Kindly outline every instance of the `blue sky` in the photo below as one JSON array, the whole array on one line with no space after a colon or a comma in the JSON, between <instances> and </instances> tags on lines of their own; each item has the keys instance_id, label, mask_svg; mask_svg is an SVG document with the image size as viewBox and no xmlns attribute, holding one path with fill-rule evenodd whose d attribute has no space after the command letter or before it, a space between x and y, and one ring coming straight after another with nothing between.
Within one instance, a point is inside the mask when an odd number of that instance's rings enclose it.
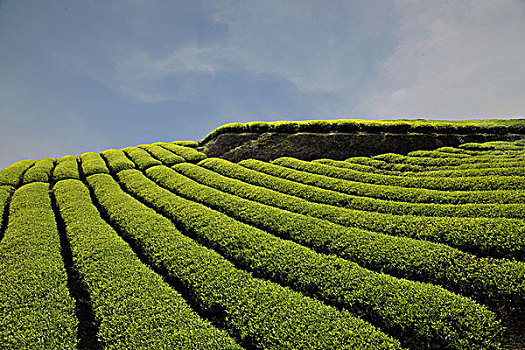
<instances>
[{"instance_id":1,"label":"blue sky","mask_svg":"<svg viewBox=\"0 0 525 350\"><path fill-rule=\"evenodd\" d=\"M73 154L159 141L199 140L214 128L228 122L346 118L382 119L388 118L464 119L525 117L525 2L521 0L431 1L396 0L340 1L285 0L243 1L232 0L196 1L119 0L107 1L60 1L0 0L0 169L19 159Z\"/></svg>"}]
</instances>

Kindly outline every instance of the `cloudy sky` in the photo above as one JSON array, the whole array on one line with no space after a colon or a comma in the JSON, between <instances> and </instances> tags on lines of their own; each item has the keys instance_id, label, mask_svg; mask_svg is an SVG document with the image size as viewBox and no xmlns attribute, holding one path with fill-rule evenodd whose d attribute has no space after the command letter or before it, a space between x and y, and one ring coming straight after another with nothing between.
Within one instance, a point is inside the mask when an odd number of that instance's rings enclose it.
<instances>
[{"instance_id":1,"label":"cloudy sky","mask_svg":"<svg viewBox=\"0 0 525 350\"><path fill-rule=\"evenodd\" d=\"M387 118L466 119L525 117L525 0L428 1L402 0L323 1L307 0L207 0L180 1L142 0L82 1L0 0L0 169L20 159L83 153L144 143L187 139L198 140L219 125L230 122L261 120L290 120L348 118L380 119Z\"/></svg>"}]
</instances>

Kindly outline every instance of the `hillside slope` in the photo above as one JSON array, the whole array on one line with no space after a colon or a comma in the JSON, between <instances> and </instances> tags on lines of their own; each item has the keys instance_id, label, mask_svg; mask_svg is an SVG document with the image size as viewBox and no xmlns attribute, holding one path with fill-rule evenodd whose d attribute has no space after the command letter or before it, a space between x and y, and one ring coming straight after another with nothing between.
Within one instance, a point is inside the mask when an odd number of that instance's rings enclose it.
<instances>
[{"instance_id":1,"label":"hillside slope","mask_svg":"<svg viewBox=\"0 0 525 350\"><path fill-rule=\"evenodd\" d=\"M525 349L525 140L470 143L430 150L341 158L324 156L312 161L272 154L272 162L238 157L239 163L203 154L196 142L155 143L55 159L23 160L0 171L0 348L121 349L137 348L224 349L495 349ZM523 121L464 122L462 126L505 138L522 138ZM406 130L437 128L444 133L451 125L416 122ZM222 136L231 134L232 128L203 139L199 146L210 145ZM281 123L279 128L290 128L293 123ZM310 151L319 145L309 143Z\"/></svg>"}]
</instances>

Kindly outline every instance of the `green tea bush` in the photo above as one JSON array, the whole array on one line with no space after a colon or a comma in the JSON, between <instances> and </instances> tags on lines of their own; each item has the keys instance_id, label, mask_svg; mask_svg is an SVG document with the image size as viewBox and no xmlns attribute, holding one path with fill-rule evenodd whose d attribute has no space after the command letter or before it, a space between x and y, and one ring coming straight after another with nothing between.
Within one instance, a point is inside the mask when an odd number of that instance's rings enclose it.
<instances>
[{"instance_id":1,"label":"green tea bush","mask_svg":"<svg viewBox=\"0 0 525 350\"><path fill-rule=\"evenodd\" d=\"M164 207L163 213L194 233L198 240L209 244L216 250L236 263L258 274L291 286L301 292L314 294L321 299L344 307L367 320L374 321L390 334L402 339L405 346L419 348L448 346L452 348L463 348L467 343L469 349L492 347L484 340L496 338L495 315L469 300L432 285L416 283L369 271L349 261L317 253L305 247L291 242L298 236L309 236L315 240L324 235L323 228L317 225L320 221L236 197L197 183L165 167L154 167L145 171L156 183L177 195L170 195L161 189L153 197L164 199L156 205L148 200L148 204L159 210ZM284 238L284 240L241 222L253 224ZM463 313L474 316L473 320L465 321ZM221 212L215 211L197 203L201 203ZM176 211L170 209L180 205Z\"/></svg>"},{"instance_id":2,"label":"green tea bush","mask_svg":"<svg viewBox=\"0 0 525 350\"><path fill-rule=\"evenodd\" d=\"M502 259L480 258L445 245L344 227L332 223L344 222L344 218L353 214L341 208L315 203L220 175L212 171L190 164L181 164L172 168L187 177L206 185L224 191L216 195L221 199L213 207L225 212L241 221L245 222L308 246L320 252L337 255L371 269L414 280L430 282L475 298L485 303L505 305L518 304L525 298L525 263ZM211 158L203 162L220 172L233 176L242 171L243 167L224 161ZM213 197L207 191L208 198L202 199L203 202ZM255 179L257 174L249 174ZM249 199L250 201L242 200L238 197ZM236 196L227 195L225 191ZM178 191L186 191L184 187Z\"/></svg>"},{"instance_id":3,"label":"green tea bush","mask_svg":"<svg viewBox=\"0 0 525 350\"><path fill-rule=\"evenodd\" d=\"M30 168L25 172L23 178L22 183L27 184L33 182L49 182L51 173L56 163L56 159L52 158L45 158L40 160L39 160Z\"/></svg>"},{"instance_id":4,"label":"green tea bush","mask_svg":"<svg viewBox=\"0 0 525 350\"><path fill-rule=\"evenodd\" d=\"M317 187L353 195L389 200L406 202L419 203L461 204L470 203L496 203L500 204L513 203L525 203L525 190L472 191L442 191L425 189L409 188L350 182L346 180L338 179L320 175L308 173L252 159L240 161L239 163L245 167L278 177L287 179L292 181Z\"/></svg>"},{"instance_id":5,"label":"green tea bush","mask_svg":"<svg viewBox=\"0 0 525 350\"><path fill-rule=\"evenodd\" d=\"M184 158L186 161L195 163L206 158L205 154L196 150L192 148L181 146L177 144L173 143L165 143L163 144L158 144L162 147Z\"/></svg>"},{"instance_id":6,"label":"green tea bush","mask_svg":"<svg viewBox=\"0 0 525 350\"><path fill-rule=\"evenodd\" d=\"M22 179L22 175L32 166L36 163L36 160L30 159L26 159L28 160L23 160L16 162L1 170L0 171L0 185L9 185L17 187Z\"/></svg>"},{"instance_id":7,"label":"green tea bush","mask_svg":"<svg viewBox=\"0 0 525 350\"><path fill-rule=\"evenodd\" d=\"M395 186L411 188L423 188L444 191L473 191L516 190L525 188L525 177L515 176L491 176L464 178L447 178L415 177L399 176L365 173L356 170L339 168L326 163L322 164L313 162L308 162L288 157L281 157L271 163L293 169L330 177L347 180L352 182L367 183L388 186Z\"/></svg>"},{"instance_id":8,"label":"green tea bush","mask_svg":"<svg viewBox=\"0 0 525 350\"><path fill-rule=\"evenodd\" d=\"M75 304L68 291L66 272L61 254L61 245L49 194L49 184L36 182L23 186L14 193L10 206L9 223L3 239L0 244L0 348L7 349L76 349L77 343L76 335L77 321L75 314Z\"/></svg>"},{"instance_id":9,"label":"green tea bush","mask_svg":"<svg viewBox=\"0 0 525 350\"><path fill-rule=\"evenodd\" d=\"M109 173L109 169L107 168L106 163L102 157L98 153L92 152L87 152L80 156L82 171L86 177L87 176L98 173Z\"/></svg>"},{"instance_id":10,"label":"green tea bush","mask_svg":"<svg viewBox=\"0 0 525 350\"><path fill-rule=\"evenodd\" d=\"M68 156L61 157L58 161L56 166L53 171L53 181L57 181L65 179L79 179L78 157L71 155L66 155Z\"/></svg>"},{"instance_id":11,"label":"green tea bush","mask_svg":"<svg viewBox=\"0 0 525 350\"><path fill-rule=\"evenodd\" d=\"M391 153L387 153L371 157L374 159L384 161L390 163L399 163L424 167L447 167L452 166L460 168L474 168L497 167L506 167L510 168L515 167L525 167L525 161L523 157L511 158L507 156L493 157L495 156L479 156L467 158L454 158L450 157L444 158L420 157L412 157Z\"/></svg>"},{"instance_id":12,"label":"green tea bush","mask_svg":"<svg viewBox=\"0 0 525 350\"><path fill-rule=\"evenodd\" d=\"M164 165L171 166L178 163L182 163L186 161L184 158L171 152L164 148L160 146L163 143L159 143L151 145L141 145L137 146L147 151L154 157L161 161Z\"/></svg>"},{"instance_id":13,"label":"green tea bush","mask_svg":"<svg viewBox=\"0 0 525 350\"><path fill-rule=\"evenodd\" d=\"M126 155L130 158L132 162L134 162L139 169L143 170L149 167L162 164L162 162L158 160L153 157L145 150L141 148L137 147L128 147L123 149Z\"/></svg>"},{"instance_id":14,"label":"green tea bush","mask_svg":"<svg viewBox=\"0 0 525 350\"><path fill-rule=\"evenodd\" d=\"M466 168L456 169L450 166L448 170L428 170L424 171L420 169L416 171L398 171L384 170L378 167L360 164L353 162L353 159L357 159L357 157L344 161L337 161L329 159L318 159L311 162L318 163L370 173L375 173L399 176L422 177L448 178L453 177L480 177L493 175L498 176L525 176L525 167L503 168L484 168L464 169ZM375 162L382 162L369 158L367 158ZM405 165L403 164L391 164L394 165Z\"/></svg>"},{"instance_id":15,"label":"green tea bush","mask_svg":"<svg viewBox=\"0 0 525 350\"><path fill-rule=\"evenodd\" d=\"M135 245L140 246L143 253L151 264L166 272L167 276L178 281L192 298L198 310L227 328L241 340L241 344L248 348L281 349L352 349L363 347L374 349L390 349L399 348L399 344L367 323L350 315L347 311L334 308L274 283L255 278L248 272L238 269L230 262L214 251L204 247L180 233L170 221L122 191L114 180L106 175L95 175L88 178L94 194L113 224ZM162 200L154 194L161 189L137 170L128 170L118 173L119 180L128 190L141 198L155 201ZM200 215L193 205L188 206L172 203L172 209L184 215L190 212L199 219Z\"/></svg>"},{"instance_id":16,"label":"green tea bush","mask_svg":"<svg viewBox=\"0 0 525 350\"><path fill-rule=\"evenodd\" d=\"M190 307L181 295L164 282L162 278L142 263L132 250L102 218L93 204L88 190L84 184L77 180L65 180L57 183L54 188L57 205L65 225L66 235L70 243L74 268L88 291L96 320L99 324L98 338L104 348L119 349L158 348L197 349L241 349L226 333L215 328L208 322L200 318Z\"/></svg>"},{"instance_id":17,"label":"green tea bush","mask_svg":"<svg viewBox=\"0 0 525 350\"><path fill-rule=\"evenodd\" d=\"M107 163L109 170L113 173L117 173L120 171L135 168L135 164L128 158L122 150L110 149L111 150L106 150L100 153Z\"/></svg>"}]
</instances>

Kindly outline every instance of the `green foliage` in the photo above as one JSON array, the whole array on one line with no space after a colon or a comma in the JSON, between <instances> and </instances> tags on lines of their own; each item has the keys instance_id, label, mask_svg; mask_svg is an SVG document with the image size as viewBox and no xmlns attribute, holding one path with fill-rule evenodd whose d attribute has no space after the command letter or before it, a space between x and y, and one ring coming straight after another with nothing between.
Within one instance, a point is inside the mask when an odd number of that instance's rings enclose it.
<instances>
[{"instance_id":1,"label":"green foliage","mask_svg":"<svg viewBox=\"0 0 525 350\"><path fill-rule=\"evenodd\" d=\"M16 162L5 168L0 171L0 185L6 185L17 186L21 181L22 176L24 172L36 163L36 160L30 159L26 159L28 160L23 160Z\"/></svg>"},{"instance_id":2,"label":"green foliage","mask_svg":"<svg viewBox=\"0 0 525 350\"><path fill-rule=\"evenodd\" d=\"M24 174L22 181L23 184L27 184L33 182L49 182L51 173L56 163L56 159L52 158L45 158L35 162L35 164L27 170Z\"/></svg>"},{"instance_id":3,"label":"green foliage","mask_svg":"<svg viewBox=\"0 0 525 350\"><path fill-rule=\"evenodd\" d=\"M182 146L195 148L198 147L198 143L194 141L173 141L172 144L174 144ZM158 144L157 142L156 144Z\"/></svg>"},{"instance_id":4,"label":"green foliage","mask_svg":"<svg viewBox=\"0 0 525 350\"><path fill-rule=\"evenodd\" d=\"M145 150L141 148L135 147L129 147L122 149L126 154L136 165L141 171L155 165L161 165L162 162L154 158Z\"/></svg>"},{"instance_id":5,"label":"green foliage","mask_svg":"<svg viewBox=\"0 0 525 350\"><path fill-rule=\"evenodd\" d=\"M199 144L204 144L221 134L228 133L238 133L253 132L257 133L270 132L282 132L286 133L309 132L377 132L400 133L467 133L492 133L499 134L514 133L525 134L525 119L520 119L498 120L494 119L478 120L445 121L427 120L420 119L416 120L370 120L348 119L342 119L338 120L322 120L262 122L236 123L226 124L215 129L202 140Z\"/></svg>"},{"instance_id":6,"label":"green foliage","mask_svg":"<svg viewBox=\"0 0 525 350\"><path fill-rule=\"evenodd\" d=\"M137 146L147 151L156 158L158 159L165 165L171 166L178 163L182 163L186 161L184 158L171 152L164 148L160 146L163 143L159 143L151 145L141 145Z\"/></svg>"},{"instance_id":7,"label":"green foliage","mask_svg":"<svg viewBox=\"0 0 525 350\"><path fill-rule=\"evenodd\" d=\"M210 158L200 164L217 172L213 172L190 164L176 165L173 169L201 183L235 195L230 197L222 193L222 201L214 206L243 221L288 238L326 254L333 254L356 262L364 267L415 280L433 283L492 304L519 304L525 297L525 263L502 259L480 258L442 244L438 244L402 237L398 237L352 228L347 228L327 222L344 223L346 217L353 217L353 212L340 208L316 203L230 178L217 174L221 173L231 177L258 181L262 184L266 176L224 160ZM238 200L234 196L248 199L252 202ZM286 182L279 183L283 191ZM268 206L257 205L257 201ZM281 208L288 211L279 210L271 207ZM303 214L295 216L292 212Z\"/></svg>"},{"instance_id":8,"label":"green foliage","mask_svg":"<svg viewBox=\"0 0 525 350\"><path fill-rule=\"evenodd\" d=\"M352 316L345 310L341 311L271 282L254 278L250 273L240 270L217 253L198 244L178 231L170 221L123 192L113 179L106 175L96 175L87 179L97 198L112 222L128 239L141 248L150 263L167 273L169 277L179 281L189 294L200 311L230 330L249 348L280 349L355 349L363 346L372 349L390 349L399 348L398 343L363 321ZM136 170L129 170L118 173L119 180L130 192L144 200L167 204L164 197L156 196L160 192L169 194ZM178 213L177 219L186 233L199 226L201 214L197 204L182 200L178 202L168 201L172 211ZM191 221L193 226L184 226ZM220 221L214 224L220 226Z\"/></svg>"},{"instance_id":9,"label":"green foliage","mask_svg":"<svg viewBox=\"0 0 525 350\"><path fill-rule=\"evenodd\" d=\"M404 172L420 172L425 171L425 168L422 166L410 164L399 163L390 163L383 160L376 159L368 157L352 157L345 160L347 162L351 165L353 169L365 171L376 172L381 172L389 174L391 173L396 174L401 174Z\"/></svg>"},{"instance_id":10,"label":"green foliage","mask_svg":"<svg viewBox=\"0 0 525 350\"><path fill-rule=\"evenodd\" d=\"M102 157L105 159L109 168L112 173L117 173L120 171L135 168L135 164L128 158L122 150L111 149L101 152Z\"/></svg>"},{"instance_id":11,"label":"green foliage","mask_svg":"<svg viewBox=\"0 0 525 350\"><path fill-rule=\"evenodd\" d=\"M500 204L521 203L525 203L525 190L519 190L475 191L442 191L425 189L409 188L405 188L397 186L389 186L361 183L357 183L315 174L307 173L252 159L248 159L238 163L244 166L271 175L291 180L296 182L352 195L404 202L421 203L459 204L472 203L495 203Z\"/></svg>"},{"instance_id":12,"label":"green foliage","mask_svg":"<svg viewBox=\"0 0 525 350\"><path fill-rule=\"evenodd\" d=\"M289 157L283 157L272 161L272 163L289 168L320 175L362 183L367 183L388 186L398 186L408 188L423 188L444 191L478 191L511 190L525 189L525 177L513 176L491 176L460 178L445 178L394 176L381 174L365 173L355 170L333 166L328 162L321 163L308 162Z\"/></svg>"},{"instance_id":13,"label":"green foliage","mask_svg":"<svg viewBox=\"0 0 525 350\"><path fill-rule=\"evenodd\" d=\"M96 319L100 324L98 336L104 348L121 349L149 348L154 349L177 347L179 349L235 349L239 348L224 332L218 330L195 314L180 294L165 283L161 277L142 264L133 251L100 216L90 197L88 189L78 180L65 180L57 183L54 188L57 204L66 227L66 234L71 246L73 263L83 283L88 290Z\"/></svg>"},{"instance_id":14,"label":"green foliage","mask_svg":"<svg viewBox=\"0 0 525 350\"><path fill-rule=\"evenodd\" d=\"M525 227L523 220L503 218L470 218L426 217L406 215L402 216L364 211L352 210L352 215L345 217L345 225L400 236L404 236L436 242L444 243L467 251L495 257L501 257L525 259ZM414 198L419 198L413 196L432 195L441 199L456 193L466 197L472 194L477 193L487 198L499 197L503 200L513 196L525 196L525 191L481 191L449 192L367 184L355 183L343 180L303 172L275 165L253 160L241 161L241 165L279 177L299 181L304 184L314 185L327 189L361 195L366 191L369 195L375 190L374 196L387 199L392 197L396 194ZM430 197L425 199L430 202ZM502 196L508 193L507 197Z\"/></svg>"},{"instance_id":15,"label":"green foliage","mask_svg":"<svg viewBox=\"0 0 525 350\"><path fill-rule=\"evenodd\" d=\"M57 164L53 172L53 181L57 181L65 179L79 179L78 157L72 155L68 155L59 159Z\"/></svg>"},{"instance_id":16,"label":"green foliage","mask_svg":"<svg viewBox=\"0 0 525 350\"><path fill-rule=\"evenodd\" d=\"M80 156L82 171L86 177L87 176L98 173L109 173L109 169L108 169L104 160L98 153L92 152L87 152Z\"/></svg>"},{"instance_id":17,"label":"green foliage","mask_svg":"<svg viewBox=\"0 0 525 350\"><path fill-rule=\"evenodd\" d=\"M524 139L512 142L502 141L497 141L481 143L464 143L458 147L466 151L470 150L479 151L485 151L504 150L502 151L514 150L523 151L525 145L525 140Z\"/></svg>"},{"instance_id":18,"label":"green foliage","mask_svg":"<svg viewBox=\"0 0 525 350\"><path fill-rule=\"evenodd\" d=\"M386 153L372 157L373 159L383 161L389 163L403 164L417 166L426 168L435 167L448 167L453 166L457 169L472 168L487 168L500 167L504 168L525 167L525 161L522 156L514 157L503 156L497 157L491 155L487 156L475 156L467 158L457 158L449 157L445 158L425 157L415 157L407 156L391 153Z\"/></svg>"},{"instance_id":19,"label":"green foliage","mask_svg":"<svg viewBox=\"0 0 525 350\"><path fill-rule=\"evenodd\" d=\"M337 161L329 159L322 159L314 160L313 162L351 169L363 172L402 176L423 177L477 177L493 175L500 176L525 176L525 167L497 168L477 168L469 169L465 168L461 169L454 167L437 168L442 170L434 170L419 168L410 170L405 167L403 171L393 170L385 170L390 168L394 168L398 166L404 166L407 164L396 164L388 163L370 158L362 157L349 158L345 161Z\"/></svg>"},{"instance_id":20,"label":"green foliage","mask_svg":"<svg viewBox=\"0 0 525 350\"><path fill-rule=\"evenodd\" d=\"M192 148L186 147L173 143L166 143L162 144L158 144L162 147L182 157L187 161L196 163L206 158L205 154L196 150Z\"/></svg>"},{"instance_id":21,"label":"green foliage","mask_svg":"<svg viewBox=\"0 0 525 350\"><path fill-rule=\"evenodd\" d=\"M286 284L303 293L310 293L327 302L344 307L365 319L373 321L390 334L402 340L406 347L441 349L446 346L452 348L484 349L495 348L493 342L498 332L495 317L491 312L466 298L458 296L438 287L399 279L367 270L349 261L317 253L305 247L292 242L296 240L309 245L325 236L323 221L277 209L234 196L197 183L165 167L152 167L145 172L163 188L192 201L158 191L147 203L158 209L164 208L163 213L178 222L189 231L193 232L199 241L205 242L234 262L262 276L275 279L282 284ZM240 222L251 224L283 237L284 240ZM182 206L185 212L170 209L178 205ZM219 210L218 212L193 202L197 202ZM466 320L465 314L473 318Z\"/></svg>"},{"instance_id":22,"label":"green foliage","mask_svg":"<svg viewBox=\"0 0 525 350\"><path fill-rule=\"evenodd\" d=\"M10 206L9 221L5 236L0 245L0 348L9 349L75 349L77 321L75 317L75 304L68 292L67 277L60 251L61 247L54 214L48 193L49 185L38 182L20 187L14 194Z\"/></svg>"}]
</instances>

